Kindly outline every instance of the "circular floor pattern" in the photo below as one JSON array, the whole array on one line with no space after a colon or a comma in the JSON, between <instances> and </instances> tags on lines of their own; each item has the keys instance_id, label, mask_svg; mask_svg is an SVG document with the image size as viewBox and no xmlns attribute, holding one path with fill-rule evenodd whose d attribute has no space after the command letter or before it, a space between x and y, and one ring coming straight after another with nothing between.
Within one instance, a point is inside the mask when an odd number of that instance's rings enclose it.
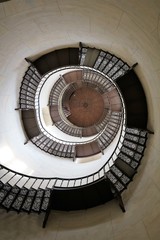
<instances>
[{"instance_id":1,"label":"circular floor pattern","mask_svg":"<svg viewBox=\"0 0 160 240\"><path fill-rule=\"evenodd\" d=\"M104 102L102 97L100 93L94 88L88 87L90 86L82 86L82 87L76 90L75 91L70 97L69 102L69 106L71 115L67 119L75 125L81 127L88 127L93 125L97 123L102 118L104 110Z\"/></svg>"},{"instance_id":2,"label":"circular floor pattern","mask_svg":"<svg viewBox=\"0 0 160 240\"><path fill-rule=\"evenodd\" d=\"M96 71L92 68L74 66L74 68L70 68L67 72L64 73L60 71L59 77L53 85L50 92L48 105L50 110L50 116L54 125L61 131L73 136L82 138L83 137L95 136L97 134L101 134L103 130L107 131L109 122L111 121L112 115L119 115L120 119L123 111L122 103L122 99L120 95L117 87L111 80L101 73ZM115 124L115 122L111 124L110 128L117 132L121 121ZM112 131L111 135L115 136ZM41 99L45 97L45 94ZM48 80L51 78L49 76Z\"/></svg>"}]
</instances>

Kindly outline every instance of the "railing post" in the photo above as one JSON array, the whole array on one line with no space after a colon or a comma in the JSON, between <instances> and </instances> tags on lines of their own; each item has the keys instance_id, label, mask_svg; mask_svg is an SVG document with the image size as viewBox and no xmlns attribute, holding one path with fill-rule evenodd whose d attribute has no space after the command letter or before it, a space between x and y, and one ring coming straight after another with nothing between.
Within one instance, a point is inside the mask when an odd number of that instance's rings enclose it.
<instances>
[{"instance_id":1,"label":"railing post","mask_svg":"<svg viewBox=\"0 0 160 240\"><path fill-rule=\"evenodd\" d=\"M25 146L29 141L29 139L27 139L24 143Z\"/></svg>"},{"instance_id":2,"label":"railing post","mask_svg":"<svg viewBox=\"0 0 160 240\"><path fill-rule=\"evenodd\" d=\"M74 150L73 163L75 161L76 157L76 146Z\"/></svg>"},{"instance_id":3,"label":"railing post","mask_svg":"<svg viewBox=\"0 0 160 240\"><path fill-rule=\"evenodd\" d=\"M133 64L128 71L129 71L135 68L138 64L137 62Z\"/></svg>"},{"instance_id":4,"label":"railing post","mask_svg":"<svg viewBox=\"0 0 160 240\"><path fill-rule=\"evenodd\" d=\"M121 194L118 193L117 196L117 200L118 198L119 205L122 211L122 212L126 212L123 201Z\"/></svg>"},{"instance_id":5,"label":"railing post","mask_svg":"<svg viewBox=\"0 0 160 240\"><path fill-rule=\"evenodd\" d=\"M49 202L45 215L43 222L42 227L45 228L49 217L51 210L52 202L53 192L53 188L51 194L49 201Z\"/></svg>"},{"instance_id":6,"label":"railing post","mask_svg":"<svg viewBox=\"0 0 160 240\"><path fill-rule=\"evenodd\" d=\"M42 75L39 71L31 60L27 58L25 58L26 62L28 63L35 68L40 76L42 76Z\"/></svg>"},{"instance_id":7,"label":"railing post","mask_svg":"<svg viewBox=\"0 0 160 240\"><path fill-rule=\"evenodd\" d=\"M81 50L83 46L82 42L79 42L79 46Z\"/></svg>"},{"instance_id":8,"label":"railing post","mask_svg":"<svg viewBox=\"0 0 160 240\"><path fill-rule=\"evenodd\" d=\"M34 63L30 60L31 59L26 58L25 57L26 62L32 64Z\"/></svg>"},{"instance_id":9,"label":"railing post","mask_svg":"<svg viewBox=\"0 0 160 240\"><path fill-rule=\"evenodd\" d=\"M154 134L154 132L150 130L147 129L148 133L150 134Z\"/></svg>"}]
</instances>

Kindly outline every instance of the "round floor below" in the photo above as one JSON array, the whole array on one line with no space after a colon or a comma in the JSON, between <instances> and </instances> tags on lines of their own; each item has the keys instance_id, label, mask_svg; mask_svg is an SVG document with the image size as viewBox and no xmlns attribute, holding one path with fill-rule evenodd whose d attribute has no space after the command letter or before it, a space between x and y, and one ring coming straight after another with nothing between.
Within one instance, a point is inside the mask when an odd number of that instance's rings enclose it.
<instances>
[{"instance_id":1,"label":"round floor below","mask_svg":"<svg viewBox=\"0 0 160 240\"><path fill-rule=\"evenodd\" d=\"M104 102L102 97L100 93L95 89L87 86L84 86L74 91L69 100L69 106L71 115L67 119L75 125L81 127L88 127L93 125L100 121L103 115L104 109Z\"/></svg>"}]
</instances>

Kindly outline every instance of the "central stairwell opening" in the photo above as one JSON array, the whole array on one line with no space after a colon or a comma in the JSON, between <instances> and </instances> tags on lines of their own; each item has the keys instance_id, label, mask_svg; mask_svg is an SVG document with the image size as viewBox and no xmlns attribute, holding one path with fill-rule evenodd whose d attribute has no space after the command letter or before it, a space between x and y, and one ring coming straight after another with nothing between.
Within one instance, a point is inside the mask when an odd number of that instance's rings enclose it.
<instances>
[{"instance_id":1,"label":"central stairwell opening","mask_svg":"<svg viewBox=\"0 0 160 240\"><path fill-rule=\"evenodd\" d=\"M134 69L137 64L130 66L120 58L109 52L100 49L92 48L80 43L78 48L64 48L53 51L44 55L33 61L27 58L29 66L23 78L20 89L19 98L19 107L15 110L19 110L21 114L22 124L26 138L26 144L30 141L41 150L58 157L65 158L69 158L72 162L76 157L84 157L100 153L105 156L108 147L117 134L120 125L120 136L113 152L102 166L96 171L84 176L79 176L76 178L62 178L56 177L46 178L35 176L29 176L0 165L0 206L8 211L24 212L31 213L44 213L44 218L43 227L45 227L51 210L63 210L67 211L85 209L102 204L113 199L117 199L122 211L125 212L125 208L122 197L123 191L127 189L128 185L133 179L137 171L143 157L148 136L147 123L148 117L146 97L141 83ZM102 121L88 129L73 126L68 123L70 114L68 106L68 100L82 84L86 86L91 86L102 95L107 114L102 117ZM41 124L37 112L39 109L38 100L40 89L51 74L53 74L63 68L72 70L73 73L69 72L59 77L50 92L48 100L48 106L50 109L51 118L56 127L67 134L78 138L96 136L92 141L78 144L74 142L64 141L48 134ZM59 97L68 83L73 87L68 89L63 96L61 104L63 114L62 118L59 109ZM110 116L108 121L108 109L110 106ZM117 96L116 87L119 94ZM87 108L88 105L82 105Z\"/></svg>"}]
</instances>

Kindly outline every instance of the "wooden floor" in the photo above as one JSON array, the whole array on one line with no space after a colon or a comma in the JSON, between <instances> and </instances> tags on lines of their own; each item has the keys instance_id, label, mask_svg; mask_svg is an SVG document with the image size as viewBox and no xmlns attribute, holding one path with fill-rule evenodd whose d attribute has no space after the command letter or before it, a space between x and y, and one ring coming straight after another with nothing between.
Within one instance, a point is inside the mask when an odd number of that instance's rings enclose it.
<instances>
[{"instance_id":1,"label":"wooden floor","mask_svg":"<svg viewBox=\"0 0 160 240\"><path fill-rule=\"evenodd\" d=\"M83 86L75 91L71 96L69 100L69 106L71 115L67 119L75 125L81 127L88 127L93 125L97 123L102 118L104 110L104 102L102 97L100 93L95 89L91 87Z\"/></svg>"}]
</instances>

